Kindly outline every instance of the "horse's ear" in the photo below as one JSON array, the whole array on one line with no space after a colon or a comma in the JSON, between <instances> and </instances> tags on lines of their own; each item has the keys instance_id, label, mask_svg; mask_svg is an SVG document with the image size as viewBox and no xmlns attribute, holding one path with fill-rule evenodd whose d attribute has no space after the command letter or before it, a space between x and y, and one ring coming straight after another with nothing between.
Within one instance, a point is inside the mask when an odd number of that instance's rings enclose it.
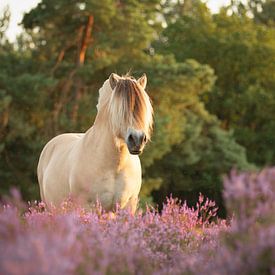
<instances>
[{"instance_id":1,"label":"horse's ear","mask_svg":"<svg viewBox=\"0 0 275 275\"><path fill-rule=\"evenodd\" d=\"M142 88L145 89L147 84L147 77L145 73L137 80L137 81Z\"/></svg>"},{"instance_id":2,"label":"horse's ear","mask_svg":"<svg viewBox=\"0 0 275 275\"><path fill-rule=\"evenodd\" d=\"M112 73L109 78L109 82L112 90L115 88L120 78L117 74L113 73Z\"/></svg>"}]
</instances>

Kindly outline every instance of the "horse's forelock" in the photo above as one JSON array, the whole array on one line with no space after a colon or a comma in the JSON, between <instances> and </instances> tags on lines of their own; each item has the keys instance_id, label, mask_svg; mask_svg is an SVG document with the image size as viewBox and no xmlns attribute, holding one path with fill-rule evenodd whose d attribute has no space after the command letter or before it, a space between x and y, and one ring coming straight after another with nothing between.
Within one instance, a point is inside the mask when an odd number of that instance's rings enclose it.
<instances>
[{"instance_id":1,"label":"horse's forelock","mask_svg":"<svg viewBox=\"0 0 275 275\"><path fill-rule=\"evenodd\" d=\"M150 134L152 126L152 108L151 103L149 97L139 84L131 77L126 77L119 80L113 92L111 100L110 99L109 109L111 117L111 120L114 130L122 130L122 128L126 126L130 126L138 128L146 133L147 137L150 138Z\"/></svg>"}]
</instances>

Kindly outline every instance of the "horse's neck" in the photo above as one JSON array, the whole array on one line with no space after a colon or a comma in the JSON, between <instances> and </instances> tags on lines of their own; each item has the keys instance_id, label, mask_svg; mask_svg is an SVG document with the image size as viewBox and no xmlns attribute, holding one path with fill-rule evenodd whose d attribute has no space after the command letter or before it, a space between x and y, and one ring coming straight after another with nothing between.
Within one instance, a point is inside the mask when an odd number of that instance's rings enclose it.
<instances>
[{"instance_id":1,"label":"horse's neck","mask_svg":"<svg viewBox=\"0 0 275 275\"><path fill-rule=\"evenodd\" d=\"M111 129L107 119L102 115L98 114L94 124L86 133L83 140L84 145L83 150L85 150L85 154L89 154L93 159L97 161L98 165L103 165L110 169L119 170L125 165L125 163L129 157L129 153L127 147L125 143L118 142L114 136Z\"/></svg>"}]
</instances>

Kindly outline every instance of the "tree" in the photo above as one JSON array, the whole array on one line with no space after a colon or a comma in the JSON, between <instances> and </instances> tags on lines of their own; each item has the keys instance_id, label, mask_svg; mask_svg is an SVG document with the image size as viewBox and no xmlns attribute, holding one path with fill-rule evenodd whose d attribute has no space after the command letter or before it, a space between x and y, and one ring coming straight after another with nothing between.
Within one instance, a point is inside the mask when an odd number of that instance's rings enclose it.
<instances>
[{"instance_id":1,"label":"tree","mask_svg":"<svg viewBox=\"0 0 275 275\"><path fill-rule=\"evenodd\" d=\"M265 0L267 1L259 0L252 0L248 1L248 6L249 8L252 12L254 16L254 20L259 23L260 23L273 27L275 26L275 2L272 0Z\"/></svg>"},{"instance_id":2,"label":"tree","mask_svg":"<svg viewBox=\"0 0 275 275\"><path fill-rule=\"evenodd\" d=\"M275 161L275 156L271 147L275 141L270 133L274 129L273 121L274 111L274 75L275 67L274 28L255 23L254 19L247 16L246 9L229 15L232 6L224 8L216 15L211 15L204 4L197 2L196 14L190 14L186 16L180 17L169 25L163 32L162 37L156 45L156 49L162 53L173 53L179 63L188 58L193 58L204 64L208 64L214 69L217 79L213 92L203 98L207 109L220 120L224 130L234 129L234 139L247 149L248 158L250 162L254 162L258 165L272 165ZM242 4L242 9L246 8Z\"/></svg>"}]
</instances>

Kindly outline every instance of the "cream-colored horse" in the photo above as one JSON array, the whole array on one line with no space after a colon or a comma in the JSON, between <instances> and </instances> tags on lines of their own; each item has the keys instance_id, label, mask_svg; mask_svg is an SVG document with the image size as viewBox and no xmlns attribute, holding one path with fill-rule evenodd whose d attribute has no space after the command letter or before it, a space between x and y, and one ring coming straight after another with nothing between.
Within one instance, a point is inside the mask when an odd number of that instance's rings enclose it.
<instances>
[{"instance_id":1,"label":"cream-colored horse","mask_svg":"<svg viewBox=\"0 0 275 275\"><path fill-rule=\"evenodd\" d=\"M41 153L37 169L41 198L48 205L59 205L64 199L70 195L80 200L85 206L98 200L106 210L112 210L117 203L123 208L128 207L134 212L136 208L141 184L141 168L139 156L151 134L153 112L149 97L145 91L147 81L146 74L137 80L129 76L122 77L112 74L99 90L98 111L94 124L86 133L70 133L59 135L48 142Z\"/></svg>"}]
</instances>

